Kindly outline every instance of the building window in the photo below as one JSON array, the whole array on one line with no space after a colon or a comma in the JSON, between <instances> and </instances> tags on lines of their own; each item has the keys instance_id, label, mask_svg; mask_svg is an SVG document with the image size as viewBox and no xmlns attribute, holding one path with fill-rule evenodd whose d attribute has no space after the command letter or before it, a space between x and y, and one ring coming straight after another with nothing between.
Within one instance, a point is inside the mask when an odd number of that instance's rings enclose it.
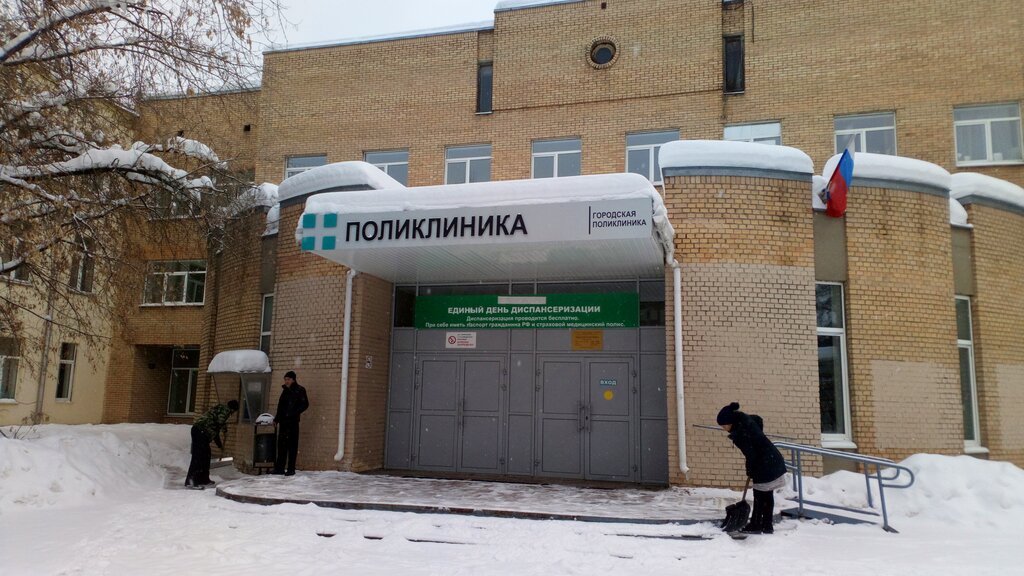
<instances>
[{"instance_id":1,"label":"building window","mask_svg":"<svg viewBox=\"0 0 1024 576\"><path fill-rule=\"evenodd\" d=\"M95 270L95 260L92 254L93 241L87 239L78 244L79 251L73 257L71 262L70 279L69 285L73 290L84 293L91 293L93 290L93 285Z\"/></svg>"},{"instance_id":2,"label":"building window","mask_svg":"<svg viewBox=\"0 0 1024 576\"><path fill-rule=\"evenodd\" d=\"M408 174L409 152L406 150L397 150L393 151L388 151L366 152L363 159L368 163L372 164L400 183L404 186L408 186Z\"/></svg>"},{"instance_id":3,"label":"building window","mask_svg":"<svg viewBox=\"0 0 1024 576\"><path fill-rule=\"evenodd\" d=\"M0 337L0 400L14 400L15 396L19 362L20 361L18 342L13 338Z\"/></svg>"},{"instance_id":4,"label":"building window","mask_svg":"<svg viewBox=\"0 0 1024 576\"><path fill-rule=\"evenodd\" d=\"M816 299L821 427L823 442L849 442L853 439L851 434L847 362L845 346L844 297L842 284L832 283L816 283Z\"/></svg>"},{"instance_id":5,"label":"building window","mask_svg":"<svg viewBox=\"0 0 1024 576\"><path fill-rule=\"evenodd\" d=\"M480 63L478 67L477 84L477 102L476 113L488 113L492 112L493 76L493 65L489 62L484 63Z\"/></svg>"},{"instance_id":6,"label":"building window","mask_svg":"<svg viewBox=\"0 0 1024 576\"><path fill-rule=\"evenodd\" d=\"M537 141L533 142L532 153L532 178L542 178L576 176L581 175L581 140L578 138L566 139Z\"/></svg>"},{"instance_id":7,"label":"building window","mask_svg":"<svg viewBox=\"0 0 1024 576\"><path fill-rule=\"evenodd\" d=\"M588 63L593 67L597 69L603 69L612 66L616 61L618 54L616 43L612 38L604 37L593 40L591 44L588 53Z\"/></svg>"},{"instance_id":8,"label":"building window","mask_svg":"<svg viewBox=\"0 0 1024 576\"><path fill-rule=\"evenodd\" d=\"M852 152L864 152L891 155L897 154L896 142L895 113L878 113L880 114L859 115L836 117L834 121L834 131L835 153L840 153L847 148Z\"/></svg>"},{"instance_id":9,"label":"building window","mask_svg":"<svg viewBox=\"0 0 1024 576\"><path fill-rule=\"evenodd\" d=\"M745 89L744 58L744 43L743 36L727 36L723 37L724 77L724 91L727 93L742 93Z\"/></svg>"},{"instance_id":10,"label":"building window","mask_svg":"<svg viewBox=\"0 0 1024 576\"><path fill-rule=\"evenodd\" d=\"M149 271L146 278L144 293L144 304L180 305L203 304L204 300L206 269L206 261L198 260L191 261L173 261L153 262L149 263Z\"/></svg>"},{"instance_id":11,"label":"building window","mask_svg":"<svg viewBox=\"0 0 1024 576\"><path fill-rule=\"evenodd\" d=\"M58 376L56 394L56 399L60 401L70 401L74 377L77 345L72 343L62 343L61 348L58 369Z\"/></svg>"},{"instance_id":12,"label":"building window","mask_svg":"<svg viewBox=\"0 0 1024 576\"><path fill-rule=\"evenodd\" d=\"M662 179L658 156L662 144L673 141L678 140L678 131L664 131L660 132L653 132L626 134L626 172L641 174L655 184L662 184Z\"/></svg>"},{"instance_id":13,"label":"building window","mask_svg":"<svg viewBox=\"0 0 1024 576\"><path fill-rule=\"evenodd\" d=\"M198 376L199 356L200 351L196 348L174 348L172 352L171 377L168 399L167 414L172 415L188 415L195 413L196 392Z\"/></svg>"},{"instance_id":14,"label":"building window","mask_svg":"<svg viewBox=\"0 0 1024 576\"><path fill-rule=\"evenodd\" d=\"M778 122L769 122L767 123L747 124L730 126L726 126L724 130L724 140L778 145L782 145L781 136L781 124Z\"/></svg>"},{"instance_id":15,"label":"building window","mask_svg":"<svg viewBox=\"0 0 1024 576\"><path fill-rule=\"evenodd\" d=\"M261 317L261 332L260 336L259 349L269 356L270 353L272 321L274 294L267 294L263 296L263 303Z\"/></svg>"},{"instance_id":16,"label":"building window","mask_svg":"<svg viewBox=\"0 0 1024 576\"><path fill-rule=\"evenodd\" d=\"M0 266L14 260L22 255L23 242L19 240L13 241L0 242ZM29 273L28 266L23 263L16 268L0 274L0 277L10 280L21 282L28 282L29 278Z\"/></svg>"},{"instance_id":17,"label":"building window","mask_svg":"<svg viewBox=\"0 0 1024 576\"><path fill-rule=\"evenodd\" d=\"M1018 103L954 108L954 121L957 161L958 166L1000 163L1019 163L1023 161L1020 107Z\"/></svg>"},{"instance_id":18,"label":"building window","mask_svg":"<svg viewBox=\"0 0 1024 576\"><path fill-rule=\"evenodd\" d=\"M492 158L491 145L483 145L451 147L446 150L445 184L459 184L471 182L486 182L491 180L491 166Z\"/></svg>"},{"instance_id":19,"label":"building window","mask_svg":"<svg viewBox=\"0 0 1024 576\"><path fill-rule=\"evenodd\" d=\"M150 195L151 205L151 217L155 219L171 219L192 217L198 214L201 203L201 194L196 190L188 191L157 190Z\"/></svg>"},{"instance_id":20,"label":"building window","mask_svg":"<svg viewBox=\"0 0 1024 576\"><path fill-rule=\"evenodd\" d=\"M957 325L957 341L959 356L960 379L963 409L964 438L965 448L980 447L981 443L980 432L980 423L978 407L975 374L970 298L966 296L957 296L955 300Z\"/></svg>"},{"instance_id":21,"label":"building window","mask_svg":"<svg viewBox=\"0 0 1024 576\"><path fill-rule=\"evenodd\" d=\"M325 165L327 162L326 155L312 155L308 156L295 156L287 158L286 163L286 168L284 177L287 178L303 172L309 169Z\"/></svg>"}]
</instances>

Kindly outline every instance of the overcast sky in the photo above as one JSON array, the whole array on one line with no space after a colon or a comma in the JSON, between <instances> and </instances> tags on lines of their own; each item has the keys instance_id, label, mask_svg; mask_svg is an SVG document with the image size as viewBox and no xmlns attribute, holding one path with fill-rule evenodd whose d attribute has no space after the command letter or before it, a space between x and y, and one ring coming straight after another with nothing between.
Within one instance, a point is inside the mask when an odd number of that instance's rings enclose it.
<instances>
[{"instance_id":1,"label":"overcast sky","mask_svg":"<svg viewBox=\"0 0 1024 576\"><path fill-rule=\"evenodd\" d=\"M285 25L286 38L275 38L275 42L292 45L327 42L357 37L382 35L414 30L442 27L493 19L493 8L499 0L283 0L285 18L291 22Z\"/></svg>"}]
</instances>

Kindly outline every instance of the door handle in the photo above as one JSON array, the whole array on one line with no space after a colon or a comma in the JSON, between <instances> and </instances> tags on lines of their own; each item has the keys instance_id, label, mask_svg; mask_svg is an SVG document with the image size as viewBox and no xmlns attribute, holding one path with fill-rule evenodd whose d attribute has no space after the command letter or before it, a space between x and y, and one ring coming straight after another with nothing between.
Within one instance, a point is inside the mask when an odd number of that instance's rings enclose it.
<instances>
[{"instance_id":1,"label":"door handle","mask_svg":"<svg viewBox=\"0 0 1024 576\"><path fill-rule=\"evenodd\" d=\"M464 399L458 402L457 408L458 428L462 429L464 425Z\"/></svg>"},{"instance_id":2,"label":"door handle","mask_svg":"<svg viewBox=\"0 0 1024 576\"><path fill-rule=\"evenodd\" d=\"M583 402L578 402L578 431L584 431L586 426L585 421L585 407Z\"/></svg>"},{"instance_id":3,"label":"door handle","mask_svg":"<svg viewBox=\"0 0 1024 576\"><path fill-rule=\"evenodd\" d=\"M589 419L590 421L590 405L585 403L584 408L584 429L590 431Z\"/></svg>"}]
</instances>

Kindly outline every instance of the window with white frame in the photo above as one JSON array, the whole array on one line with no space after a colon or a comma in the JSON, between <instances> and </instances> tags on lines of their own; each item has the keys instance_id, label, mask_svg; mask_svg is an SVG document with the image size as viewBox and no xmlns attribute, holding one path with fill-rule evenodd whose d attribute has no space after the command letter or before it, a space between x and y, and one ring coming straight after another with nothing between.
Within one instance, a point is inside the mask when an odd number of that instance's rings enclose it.
<instances>
[{"instance_id":1,"label":"window with white frame","mask_svg":"<svg viewBox=\"0 0 1024 576\"><path fill-rule=\"evenodd\" d=\"M270 354L272 319L273 310L274 294L267 294L263 296L263 303L261 317L261 332L260 336L259 349L268 355Z\"/></svg>"},{"instance_id":2,"label":"window with white frame","mask_svg":"<svg viewBox=\"0 0 1024 576\"><path fill-rule=\"evenodd\" d=\"M294 156L286 159L286 166L284 178L287 178L303 172L309 169L325 165L327 161L326 155L309 155L307 156Z\"/></svg>"},{"instance_id":3,"label":"window with white frame","mask_svg":"<svg viewBox=\"0 0 1024 576\"><path fill-rule=\"evenodd\" d=\"M189 261L171 261L151 262L146 278L144 293L144 304L175 305L186 305L203 304L204 300L206 272L206 262L201 260L191 260Z\"/></svg>"},{"instance_id":4,"label":"window with white frame","mask_svg":"<svg viewBox=\"0 0 1024 576\"><path fill-rule=\"evenodd\" d=\"M77 349L77 345L72 343L61 343L60 357L59 359L57 385L55 397L57 401L71 401L71 396L74 377Z\"/></svg>"},{"instance_id":5,"label":"window with white frame","mask_svg":"<svg viewBox=\"0 0 1024 576\"><path fill-rule=\"evenodd\" d=\"M446 149L445 184L458 184L476 182L486 182L491 180L492 145L481 145L450 147Z\"/></svg>"},{"instance_id":6,"label":"window with white frame","mask_svg":"<svg viewBox=\"0 0 1024 576\"><path fill-rule=\"evenodd\" d=\"M848 149L852 152L863 152L892 155L897 154L895 122L895 114L891 112L883 113L842 116L834 117L834 131L835 153L841 153L844 149Z\"/></svg>"},{"instance_id":7,"label":"window with white frame","mask_svg":"<svg viewBox=\"0 0 1024 576\"><path fill-rule=\"evenodd\" d=\"M566 139L535 141L532 147L532 178L542 178L576 176L581 175L581 139L577 138Z\"/></svg>"},{"instance_id":8,"label":"window with white frame","mask_svg":"<svg viewBox=\"0 0 1024 576\"><path fill-rule=\"evenodd\" d=\"M167 413L171 415L186 415L195 413L196 394L199 362L199 348L174 348L172 352L171 375L168 397Z\"/></svg>"},{"instance_id":9,"label":"window with white frame","mask_svg":"<svg viewBox=\"0 0 1024 576\"><path fill-rule=\"evenodd\" d=\"M843 285L838 283L816 283L816 302L821 428L823 442L852 442L847 362L845 344L844 298Z\"/></svg>"},{"instance_id":10,"label":"window with white frame","mask_svg":"<svg viewBox=\"0 0 1024 576\"><path fill-rule=\"evenodd\" d=\"M981 447L980 430L980 421L978 408L975 372L970 298L966 296L955 296L957 327L957 341L959 357L960 379L963 409L964 438L965 448Z\"/></svg>"},{"instance_id":11,"label":"window with white frame","mask_svg":"<svg viewBox=\"0 0 1024 576\"><path fill-rule=\"evenodd\" d=\"M1019 103L1011 103L966 107L958 107L954 109L954 123L957 165L961 166L1006 163L1019 163L1024 161L1022 154L1022 127Z\"/></svg>"},{"instance_id":12,"label":"window with white frame","mask_svg":"<svg viewBox=\"0 0 1024 576\"><path fill-rule=\"evenodd\" d=\"M626 171L643 175L655 184L662 184L662 179L660 165L658 159L658 154L662 144L680 139L678 130L668 131L650 132L627 134L626 139Z\"/></svg>"},{"instance_id":13,"label":"window with white frame","mask_svg":"<svg viewBox=\"0 0 1024 576\"><path fill-rule=\"evenodd\" d=\"M95 272L95 262L92 252L93 241L89 240L84 240L77 246L78 250L71 260L70 280L69 285L73 290L84 293L91 293L93 290L93 284Z\"/></svg>"},{"instance_id":14,"label":"window with white frame","mask_svg":"<svg viewBox=\"0 0 1024 576\"><path fill-rule=\"evenodd\" d=\"M18 240L0 242L0 268L4 264L12 262L21 255L23 242ZM23 264L0 275L0 276L7 279L22 282L28 282L29 278L29 273L28 266Z\"/></svg>"},{"instance_id":15,"label":"window with white frame","mask_svg":"<svg viewBox=\"0 0 1024 576\"><path fill-rule=\"evenodd\" d=\"M396 150L392 151L384 151L366 152L363 159L368 163L372 164L403 185L408 185L408 177L409 155L408 150Z\"/></svg>"},{"instance_id":16,"label":"window with white frame","mask_svg":"<svg viewBox=\"0 0 1024 576\"><path fill-rule=\"evenodd\" d=\"M15 396L20 356L18 342L16 339L8 337L0 337L0 400L14 400Z\"/></svg>"},{"instance_id":17,"label":"window with white frame","mask_svg":"<svg viewBox=\"0 0 1024 576\"><path fill-rule=\"evenodd\" d=\"M724 130L724 140L731 141L737 141L768 144L777 145L781 145L781 124L778 122L768 122L766 123L744 124L740 125L726 126Z\"/></svg>"}]
</instances>

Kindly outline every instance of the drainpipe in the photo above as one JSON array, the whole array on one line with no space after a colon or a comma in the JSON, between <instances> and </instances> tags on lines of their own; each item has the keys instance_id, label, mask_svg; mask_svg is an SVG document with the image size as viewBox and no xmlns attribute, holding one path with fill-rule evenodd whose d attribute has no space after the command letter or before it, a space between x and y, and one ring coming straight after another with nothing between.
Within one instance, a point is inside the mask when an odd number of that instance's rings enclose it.
<instances>
[{"instance_id":1,"label":"drainpipe","mask_svg":"<svg viewBox=\"0 0 1024 576\"><path fill-rule=\"evenodd\" d=\"M36 410L32 417L33 424L41 424L44 416L43 405L45 397L45 386L47 378L48 364L52 333L52 323L54 290L52 286L48 289L47 302L47 310L44 319L45 326L44 329L43 346L41 355L39 380L37 390Z\"/></svg>"},{"instance_id":2,"label":"drainpipe","mask_svg":"<svg viewBox=\"0 0 1024 576\"><path fill-rule=\"evenodd\" d=\"M682 329L681 322L681 273L680 266L677 260L673 260L671 266L673 270L674 335L676 408L677 408L677 429L679 460L680 471L685 475L689 472L686 455L685 405L683 383Z\"/></svg>"},{"instance_id":3,"label":"drainpipe","mask_svg":"<svg viewBox=\"0 0 1024 576\"><path fill-rule=\"evenodd\" d=\"M349 365L351 338L352 285L354 278L358 275L358 271L351 269L346 274L345 302L344 310L343 347L341 385L339 407L338 438L338 450L334 457L335 461L340 461L344 458L345 446L345 433L347 406L347 393L349 374Z\"/></svg>"}]
</instances>

